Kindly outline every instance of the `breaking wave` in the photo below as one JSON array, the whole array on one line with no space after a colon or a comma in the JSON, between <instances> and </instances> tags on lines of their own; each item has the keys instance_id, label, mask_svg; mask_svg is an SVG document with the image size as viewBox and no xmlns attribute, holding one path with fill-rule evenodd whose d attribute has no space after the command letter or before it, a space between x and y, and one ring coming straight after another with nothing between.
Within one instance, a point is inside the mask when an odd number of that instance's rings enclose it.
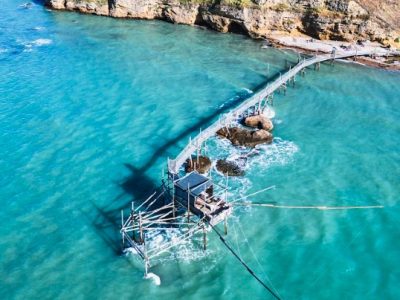
<instances>
[{"instance_id":1,"label":"breaking wave","mask_svg":"<svg viewBox=\"0 0 400 300\"><path fill-rule=\"evenodd\" d=\"M252 168L256 166L261 167L265 169L271 166L278 165L285 165L293 161L294 154L299 151L298 146L293 142L284 140L278 137L273 139L273 143L269 145L262 145L256 148L259 150L259 154L256 159L249 159L249 167Z\"/></svg>"},{"instance_id":2,"label":"breaking wave","mask_svg":"<svg viewBox=\"0 0 400 300\"><path fill-rule=\"evenodd\" d=\"M272 167L286 165L292 162L294 158L294 156L299 150L298 146L293 141L288 141L278 137L274 138L273 143L268 145L260 145L253 149L242 147L233 146L228 140L215 137L210 140L208 147L208 155L213 162L212 173L213 180L217 181L220 185L225 185L226 181L226 177L216 169L216 161L219 159L225 159L229 161L233 161L242 169L247 173L251 173L254 170L264 171ZM244 197L248 191L252 189L252 181L245 175L241 177L229 177L229 191L228 196L230 200L235 200L235 198Z\"/></svg>"},{"instance_id":3,"label":"breaking wave","mask_svg":"<svg viewBox=\"0 0 400 300\"><path fill-rule=\"evenodd\" d=\"M209 256L213 251L208 249L204 251L203 248L203 237L200 231L194 234L191 238L187 239L180 244L169 249L161 254L151 258L151 264L153 265L162 264L166 262L175 261L188 262L201 260L205 257ZM146 243L148 251L151 252L151 249L156 249L168 243L178 241L183 232L185 234L185 227L180 228L148 232L146 235ZM128 256L137 254L137 251L133 248L126 248L123 253Z\"/></svg>"}]
</instances>

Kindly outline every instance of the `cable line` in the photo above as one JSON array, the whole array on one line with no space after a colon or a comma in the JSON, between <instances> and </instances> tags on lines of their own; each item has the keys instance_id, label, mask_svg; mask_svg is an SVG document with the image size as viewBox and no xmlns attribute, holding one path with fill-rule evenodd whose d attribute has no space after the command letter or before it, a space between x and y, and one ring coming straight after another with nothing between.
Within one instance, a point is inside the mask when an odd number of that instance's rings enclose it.
<instances>
[{"instance_id":1,"label":"cable line","mask_svg":"<svg viewBox=\"0 0 400 300\"><path fill-rule=\"evenodd\" d=\"M269 292L275 299L280 300L282 299L269 287L257 276L254 272L241 258L232 248L218 231L215 227L210 224L211 227L216 233L219 237L222 242L227 248L237 259L246 269L268 292Z\"/></svg>"}]
</instances>

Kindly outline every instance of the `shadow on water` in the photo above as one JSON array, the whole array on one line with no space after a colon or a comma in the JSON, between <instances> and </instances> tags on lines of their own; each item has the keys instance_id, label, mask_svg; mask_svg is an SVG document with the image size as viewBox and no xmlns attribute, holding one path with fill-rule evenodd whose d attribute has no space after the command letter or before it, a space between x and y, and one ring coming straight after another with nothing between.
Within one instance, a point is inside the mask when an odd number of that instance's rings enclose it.
<instances>
[{"instance_id":1,"label":"shadow on water","mask_svg":"<svg viewBox=\"0 0 400 300\"><path fill-rule=\"evenodd\" d=\"M120 215L123 208L126 212L130 207L130 203L134 201L136 207L139 205L156 190L161 188L161 185L153 181L146 173L153 165L156 160L160 157L167 157L170 148L184 138L188 138L190 134L209 124L220 115L227 112L235 107L245 99L250 96L247 94L238 94L236 98L227 105L219 108L209 115L201 119L191 126L186 128L173 138L167 141L158 147L147 161L139 167L133 165L125 162L124 166L132 173L120 183L116 183L121 187L123 193L117 197L106 206L101 207L92 202L93 208L96 213L96 217L91 220L92 225L105 244L111 248L117 256L121 254L121 244L119 230L121 226ZM162 196L157 204L156 202L152 208L163 206L163 200ZM265 83L259 86L254 90L258 90L265 86ZM279 76L279 73L269 79L273 80ZM128 194L130 199L125 199Z\"/></svg>"},{"instance_id":2,"label":"shadow on water","mask_svg":"<svg viewBox=\"0 0 400 300\"><path fill-rule=\"evenodd\" d=\"M37 5L45 6L46 4L46 0L31 0L31 2ZM26 2L29 3L29 1Z\"/></svg>"}]
</instances>

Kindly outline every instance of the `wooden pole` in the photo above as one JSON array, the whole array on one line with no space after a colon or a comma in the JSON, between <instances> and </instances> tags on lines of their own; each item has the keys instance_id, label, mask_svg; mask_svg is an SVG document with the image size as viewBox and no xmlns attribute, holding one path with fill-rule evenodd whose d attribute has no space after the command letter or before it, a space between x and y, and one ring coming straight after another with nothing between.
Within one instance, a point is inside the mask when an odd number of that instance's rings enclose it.
<instances>
[{"instance_id":1,"label":"wooden pole","mask_svg":"<svg viewBox=\"0 0 400 300\"><path fill-rule=\"evenodd\" d=\"M192 161L192 156L191 154L189 158L190 160L190 167L194 169L193 160ZM190 135L189 140L189 145L193 144L192 143L192 140Z\"/></svg>"},{"instance_id":2,"label":"wooden pole","mask_svg":"<svg viewBox=\"0 0 400 300\"><path fill-rule=\"evenodd\" d=\"M139 231L140 243L143 243L144 242L143 235L142 217L142 215L140 211L139 214Z\"/></svg>"},{"instance_id":3,"label":"wooden pole","mask_svg":"<svg viewBox=\"0 0 400 300\"><path fill-rule=\"evenodd\" d=\"M207 242L206 229L204 225L203 228L203 250L206 251L207 247Z\"/></svg>"},{"instance_id":4,"label":"wooden pole","mask_svg":"<svg viewBox=\"0 0 400 300\"><path fill-rule=\"evenodd\" d=\"M125 238L124 231L122 229L123 229L124 221L124 217L123 210L121 210L121 227L122 241L122 246L124 249L125 243Z\"/></svg>"},{"instance_id":5,"label":"wooden pole","mask_svg":"<svg viewBox=\"0 0 400 300\"><path fill-rule=\"evenodd\" d=\"M134 226L134 203L132 200L131 205L131 214L132 226ZM134 231L132 231L132 238L134 241Z\"/></svg>"},{"instance_id":6,"label":"wooden pole","mask_svg":"<svg viewBox=\"0 0 400 300\"><path fill-rule=\"evenodd\" d=\"M173 181L172 182L172 204L173 216L175 219L175 185Z\"/></svg>"},{"instance_id":7,"label":"wooden pole","mask_svg":"<svg viewBox=\"0 0 400 300\"><path fill-rule=\"evenodd\" d=\"M200 147L202 147L197 144L197 168L201 167L200 166L199 155L200 157Z\"/></svg>"},{"instance_id":8,"label":"wooden pole","mask_svg":"<svg viewBox=\"0 0 400 300\"><path fill-rule=\"evenodd\" d=\"M149 262L149 261L147 253L147 249L145 240L145 236L144 234L143 243L144 260L145 270L145 276L146 278L148 274Z\"/></svg>"},{"instance_id":9,"label":"wooden pole","mask_svg":"<svg viewBox=\"0 0 400 300\"><path fill-rule=\"evenodd\" d=\"M191 222L190 221L190 197L189 184L188 182L187 198L187 223Z\"/></svg>"}]
</instances>

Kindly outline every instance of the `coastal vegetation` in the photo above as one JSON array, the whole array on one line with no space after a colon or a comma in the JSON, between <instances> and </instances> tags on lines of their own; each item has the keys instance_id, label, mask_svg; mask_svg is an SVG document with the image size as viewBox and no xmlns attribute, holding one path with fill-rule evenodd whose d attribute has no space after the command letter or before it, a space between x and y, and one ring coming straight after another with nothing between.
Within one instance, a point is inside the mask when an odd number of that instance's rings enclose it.
<instances>
[{"instance_id":1,"label":"coastal vegetation","mask_svg":"<svg viewBox=\"0 0 400 300\"><path fill-rule=\"evenodd\" d=\"M145 19L160 19L175 23L191 25L202 25L221 32L232 32L244 34L254 38L268 38L275 32L283 33L290 35L304 34L320 40L335 40L353 42L360 40L368 40L398 47L400 31L400 3L388 0L380 1L377 7L377 1L367 0L352 1L346 0L329 1L317 0L313 1L291 0L270 1L262 0L67 0L45 0L47 6L56 9L72 10L81 12L115 17Z\"/></svg>"}]
</instances>

